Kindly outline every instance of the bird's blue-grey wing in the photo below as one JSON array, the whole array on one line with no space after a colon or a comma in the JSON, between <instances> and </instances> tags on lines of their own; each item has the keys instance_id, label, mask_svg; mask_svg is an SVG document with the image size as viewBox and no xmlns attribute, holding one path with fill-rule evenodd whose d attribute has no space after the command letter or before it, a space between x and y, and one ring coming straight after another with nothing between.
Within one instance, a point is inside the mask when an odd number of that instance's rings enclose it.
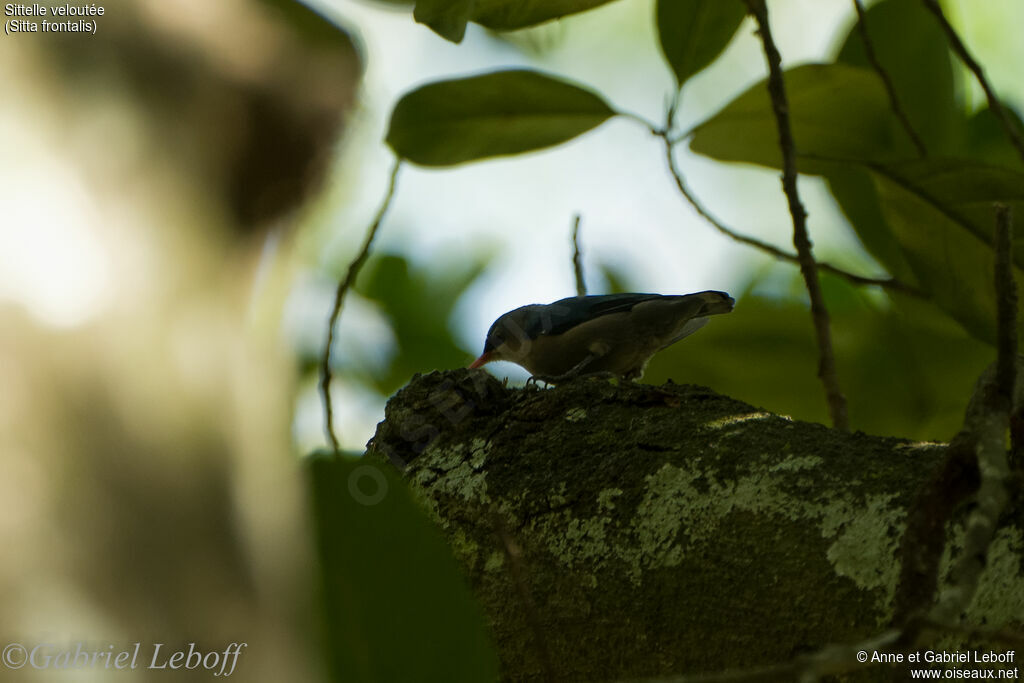
<instances>
[{"instance_id":1,"label":"bird's blue-grey wing","mask_svg":"<svg viewBox=\"0 0 1024 683\"><path fill-rule=\"evenodd\" d=\"M577 297L570 297L557 301L538 310L539 315L531 322L531 329L525 330L532 339L541 334L554 335L561 334L578 325L605 315L629 311L639 303L656 299L667 298L662 295L641 293L623 293L622 294L592 295Z\"/></svg>"}]
</instances>

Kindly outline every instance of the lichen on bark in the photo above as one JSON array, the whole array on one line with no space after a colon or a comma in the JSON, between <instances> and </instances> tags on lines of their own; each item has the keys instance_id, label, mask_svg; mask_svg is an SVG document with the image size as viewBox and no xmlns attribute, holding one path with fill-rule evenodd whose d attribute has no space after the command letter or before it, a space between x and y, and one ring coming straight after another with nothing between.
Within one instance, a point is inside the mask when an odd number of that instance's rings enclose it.
<instances>
[{"instance_id":1,"label":"lichen on bark","mask_svg":"<svg viewBox=\"0 0 1024 683\"><path fill-rule=\"evenodd\" d=\"M585 377L551 389L509 388L483 372L462 370L418 376L392 399L368 451L403 468L412 487L445 532L491 622L506 680L591 681L713 671L783 662L831 643L859 641L878 632L892 618L892 597L899 571L897 554L908 506L945 451L945 446L842 432L768 413L702 387L667 384L659 387ZM999 600L999 594L1023 596L1021 520L1011 520L1001 531L971 614L991 625L1020 623L1020 600ZM884 671L865 667L850 679L868 680ZM512 560L506 555L509 539L522 554Z\"/></svg>"}]
</instances>

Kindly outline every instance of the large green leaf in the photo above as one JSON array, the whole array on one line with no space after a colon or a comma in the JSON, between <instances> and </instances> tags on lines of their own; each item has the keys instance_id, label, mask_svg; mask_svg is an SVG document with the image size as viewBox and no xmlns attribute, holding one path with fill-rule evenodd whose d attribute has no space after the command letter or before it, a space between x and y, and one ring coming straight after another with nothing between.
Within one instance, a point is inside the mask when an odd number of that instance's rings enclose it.
<instances>
[{"instance_id":1,"label":"large green leaf","mask_svg":"<svg viewBox=\"0 0 1024 683\"><path fill-rule=\"evenodd\" d=\"M964 116L962 107L955 101L954 72L946 37L938 23L920 0L885 0L870 7L866 12L866 24L875 55L889 77L897 93L900 104L917 134L923 139L931 156L950 155L959 152ZM860 29L854 24L843 42L836 61L870 69Z\"/></svg>"},{"instance_id":2,"label":"large green leaf","mask_svg":"<svg viewBox=\"0 0 1024 683\"><path fill-rule=\"evenodd\" d=\"M838 162L885 162L912 158L913 151L890 110L883 84L873 71L842 64L808 64L785 71L785 81L792 129L801 173L822 173ZM693 151L723 161L746 162L776 168L782 167L777 128L765 82L761 81L737 97L720 111L694 129L690 145Z\"/></svg>"},{"instance_id":3,"label":"large green leaf","mask_svg":"<svg viewBox=\"0 0 1024 683\"><path fill-rule=\"evenodd\" d=\"M397 104L392 113L387 142L400 157L424 166L447 166L496 156L517 154L560 144L597 126L616 113L600 96L574 84L530 70L511 70L454 80L431 83L404 95Z\"/></svg>"},{"instance_id":4,"label":"large green leaf","mask_svg":"<svg viewBox=\"0 0 1024 683\"><path fill-rule=\"evenodd\" d=\"M882 211L871 172L867 168L857 165L836 165L823 173L829 190L866 250L894 277L907 285L916 286L917 281Z\"/></svg>"},{"instance_id":5,"label":"large green leaf","mask_svg":"<svg viewBox=\"0 0 1024 683\"><path fill-rule=\"evenodd\" d=\"M476 0L418 0L415 5L413 16L416 21L426 25L439 35L452 42L458 43L463 39L467 24L472 17Z\"/></svg>"},{"instance_id":6,"label":"large green leaf","mask_svg":"<svg viewBox=\"0 0 1024 683\"><path fill-rule=\"evenodd\" d=\"M963 114L955 99L953 70L945 37L941 29L919 0L884 0L866 10L866 24L875 55L889 76L898 94L900 105L916 132L932 155L954 152L962 135ZM830 190L866 249L896 277L912 285L915 279L892 231L884 218L870 173L862 168L835 166L824 173ZM842 42L837 61L869 69L860 27L854 23Z\"/></svg>"},{"instance_id":7,"label":"large green leaf","mask_svg":"<svg viewBox=\"0 0 1024 683\"><path fill-rule=\"evenodd\" d=\"M673 71L677 82L681 86L692 76L706 67L724 50L736 32L746 13L745 5L737 0L658 0L656 14L659 42L663 55Z\"/></svg>"},{"instance_id":8,"label":"large green leaf","mask_svg":"<svg viewBox=\"0 0 1024 683\"><path fill-rule=\"evenodd\" d=\"M307 460L316 543L322 567L323 603L326 619L328 657L334 682L387 683L405 681L448 683L459 681L497 681L497 659L488 638L481 609L476 605L442 535L409 495L401 478L385 465L365 459L315 455Z\"/></svg>"},{"instance_id":9,"label":"large green leaf","mask_svg":"<svg viewBox=\"0 0 1024 683\"><path fill-rule=\"evenodd\" d=\"M1024 173L969 161L929 160L875 168L873 174L884 214L906 258L922 286L938 305L977 338L990 342L994 340L996 306L993 279L993 251L991 247L994 223L993 202L1007 203L1018 217L1024 214ZM1024 265L1024 232L1019 228L1014 236L1014 261L1019 266Z\"/></svg>"},{"instance_id":10,"label":"large green leaf","mask_svg":"<svg viewBox=\"0 0 1024 683\"><path fill-rule=\"evenodd\" d=\"M509 31L527 27L565 16L589 10L607 3L612 0L453 0L417 0L414 15L415 20L426 25L446 39L457 43L463 39L467 23L473 21L495 31Z\"/></svg>"}]
</instances>

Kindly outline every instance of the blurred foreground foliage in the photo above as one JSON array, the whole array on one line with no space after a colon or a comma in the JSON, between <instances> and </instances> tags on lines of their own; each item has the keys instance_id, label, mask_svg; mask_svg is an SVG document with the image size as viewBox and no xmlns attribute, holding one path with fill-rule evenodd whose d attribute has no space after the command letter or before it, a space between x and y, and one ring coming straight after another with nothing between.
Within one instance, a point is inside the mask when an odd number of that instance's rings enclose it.
<instances>
[{"instance_id":1,"label":"blurred foreground foliage","mask_svg":"<svg viewBox=\"0 0 1024 683\"><path fill-rule=\"evenodd\" d=\"M378 463L320 452L305 459L315 525L315 541L322 568L322 597L329 647L326 652L333 681L437 681L494 681L497 676L497 660L485 628L482 610L475 602L441 532L407 490L400 474Z\"/></svg>"}]
</instances>

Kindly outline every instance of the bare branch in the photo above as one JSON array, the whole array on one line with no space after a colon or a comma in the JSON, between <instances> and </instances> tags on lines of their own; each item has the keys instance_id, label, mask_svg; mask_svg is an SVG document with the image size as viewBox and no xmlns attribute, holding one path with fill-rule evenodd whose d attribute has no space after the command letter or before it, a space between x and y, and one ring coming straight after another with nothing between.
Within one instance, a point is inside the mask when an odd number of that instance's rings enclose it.
<instances>
[{"instance_id":1,"label":"bare branch","mask_svg":"<svg viewBox=\"0 0 1024 683\"><path fill-rule=\"evenodd\" d=\"M894 626L905 628L902 643L910 646L927 624L956 623L974 595L978 578L1001 512L1008 499L1006 484L1009 475L1005 445L1005 436L1014 402L1014 390L1017 372L1016 291L1013 276L1010 211L1006 205L996 205L995 256L995 287L997 303L997 361L980 376L966 413L963 427L951 442L946 459L919 494L908 515L907 528L901 540L901 573L894 600ZM937 590L939 566L946 543L945 528L957 506L973 493L978 504L968 518L965 548L953 570L951 584L941 595L938 604L931 608Z\"/></svg>"},{"instance_id":2,"label":"bare branch","mask_svg":"<svg viewBox=\"0 0 1024 683\"><path fill-rule=\"evenodd\" d=\"M387 188L384 199L369 228L361 250L350 264L344 278L337 287L332 310L329 317L326 341L321 361L321 379L319 384L324 410L326 436L335 455L340 452L339 442L334 432L332 403L330 391L330 384L332 379L331 356L335 328L341 312L343 303L348 290L352 287L361 269L369 255L370 249L385 215L391 204L395 191L398 172L401 166L401 160L396 159L390 174Z\"/></svg>"},{"instance_id":3,"label":"bare branch","mask_svg":"<svg viewBox=\"0 0 1024 683\"><path fill-rule=\"evenodd\" d=\"M579 243L579 231L581 219L581 215L575 214L572 231L573 255L573 263L575 276L577 295L584 296L587 294L587 288L585 282L582 264L582 258Z\"/></svg>"},{"instance_id":4,"label":"bare branch","mask_svg":"<svg viewBox=\"0 0 1024 683\"><path fill-rule=\"evenodd\" d=\"M988 101L989 109L995 114L1003 129L1020 156L1024 160L1024 141L987 79L982 68L973 57L943 12L938 0L922 0L925 6L935 15L946 35L954 52L975 76L982 88Z\"/></svg>"},{"instance_id":5,"label":"bare branch","mask_svg":"<svg viewBox=\"0 0 1024 683\"><path fill-rule=\"evenodd\" d=\"M682 173L675 160L673 152L674 142L665 131L651 131L664 141L666 157L669 170L679 191L698 214L723 235L738 242L758 249L779 260L798 265L800 261L796 255L785 251L771 244L737 232L726 225L709 211L699 200L688 186ZM878 286L890 291L896 291L918 297L924 296L920 291L894 278L872 278L851 273L830 264L818 262L818 268L844 279L857 286Z\"/></svg>"},{"instance_id":6,"label":"bare branch","mask_svg":"<svg viewBox=\"0 0 1024 683\"><path fill-rule=\"evenodd\" d=\"M898 95L889 75L880 62L874 50L874 46L868 31L866 21L866 14L861 0L852 0L858 16L857 26L863 42L867 59L880 77L888 94L891 108L918 151L921 157L928 157L926 146L913 127L905 113L899 101Z\"/></svg>"},{"instance_id":7,"label":"bare branch","mask_svg":"<svg viewBox=\"0 0 1024 683\"><path fill-rule=\"evenodd\" d=\"M978 408L973 416L977 438L975 449L980 477L980 483L975 499L976 504L967 518L963 550L952 570L950 584L940 595L938 603L930 613L931 619L940 623L957 622L972 600L985 562L990 544L998 527L999 518L1009 499L1006 483L1009 477L1005 439L1008 428L1016 377L1017 336L1016 331L1016 292L1013 274L1010 212L1006 205L996 205L995 256L995 284L997 303L997 358L994 376L983 376L975 396Z\"/></svg>"},{"instance_id":8,"label":"bare branch","mask_svg":"<svg viewBox=\"0 0 1024 683\"><path fill-rule=\"evenodd\" d=\"M817 267L806 225L806 212L800 200L797 185L796 152L789 119L789 111L781 65L781 57L772 37L765 0L745 0L758 24L760 36L769 70L768 89L778 127L780 148L782 153L782 183L793 221L793 239L803 276L810 297L811 309L819 351L819 377L823 383L833 427L843 430L849 429L846 400L839 385L832 344L829 317L821 290Z\"/></svg>"}]
</instances>

